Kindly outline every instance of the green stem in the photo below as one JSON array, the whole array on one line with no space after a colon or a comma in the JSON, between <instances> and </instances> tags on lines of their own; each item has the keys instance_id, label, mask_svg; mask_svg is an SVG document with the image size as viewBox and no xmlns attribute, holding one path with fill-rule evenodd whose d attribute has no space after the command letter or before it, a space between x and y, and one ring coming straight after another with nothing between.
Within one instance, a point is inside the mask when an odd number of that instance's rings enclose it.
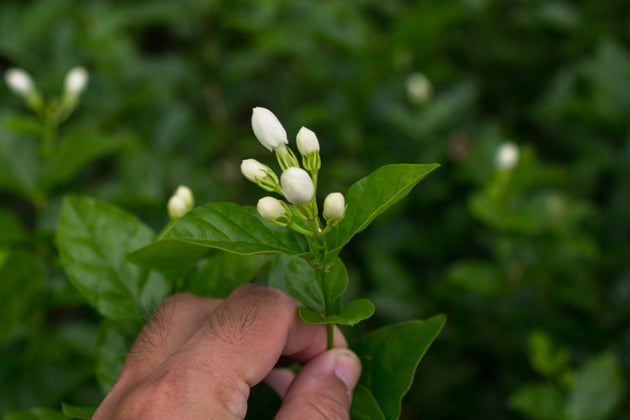
<instances>
[{"instance_id":1,"label":"green stem","mask_svg":"<svg viewBox=\"0 0 630 420\"><path fill-rule=\"evenodd\" d=\"M334 324L326 324L327 330L327 350L333 349L334 347L334 333L333 335L334 329Z\"/></svg>"}]
</instances>

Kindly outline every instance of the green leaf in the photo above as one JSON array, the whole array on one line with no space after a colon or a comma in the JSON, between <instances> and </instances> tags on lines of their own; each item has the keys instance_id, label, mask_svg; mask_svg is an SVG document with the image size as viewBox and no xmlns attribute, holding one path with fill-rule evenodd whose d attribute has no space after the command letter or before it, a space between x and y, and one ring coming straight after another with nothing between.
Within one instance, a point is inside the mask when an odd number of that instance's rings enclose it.
<instances>
[{"instance_id":1,"label":"green leaf","mask_svg":"<svg viewBox=\"0 0 630 420\"><path fill-rule=\"evenodd\" d=\"M351 419L354 420L387 420L386 419L379 405L375 398L367 388L360 384L355 389L353 393L351 412Z\"/></svg>"},{"instance_id":2,"label":"green leaf","mask_svg":"<svg viewBox=\"0 0 630 420\"><path fill-rule=\"evenodd\" d=\"M446 322L446 317L442 314L423 321L409 321L384 327L369 333L361 338L350 347L358 355L362 362L362 374L359 383L370 391L376 400L384 415L385 419L390 420L399 419L402 398L410 388L417 365Z\"/></svg>"},{"instance_id":3,"label":"green leaf","mask_svg":"<svg viewBox=\"0 0 630 420\"><path fill-rule=\"evenodd\" d=\"M112 152L118 148L122 142L120 138L113 138L99 135L88 129L85 129L74 132L63 140L55 151L51 159L44 168L41 174L39 182L42 190L46 191L57 185L60 185L71 180L79 171L92 161Z\"/></svg>"},{"instance_id":4,"label":"green leaf","mask_svg":"<svg viewBox=\"0 0 630 420\"><path fill-rule=\"evenodd\" d=\"M350 302L339 314L335 314L324 317L317 313L305 307L300 307L299 312L300 318L305 322L312 324L336 324L352 326L372 316L375 309L372 303L366 299L358 299Z\"/></svg>"},{"instance_id":5,"label":"green leaf","mask_svg":"<svg viewBox=\"0 0 630 420\"><path fill-rule=\"evenodd\" d=\"M547 378L552 379L566 369L570 359L570 351L566 348L555 348L550 337L542 331L537 330L532 332L528 338L527 346L529 359L532 366L539 374Z\"/></svg>"},{"instance_id":6,"label":"green leaf","mask_svg":"<svg viewBox=\"0 0 630 420\"><path fill-rule=\"evenodd\" d=\"M67 420L67 417L60 412L59 411L45 408L32 408L32 409L16 411L5 413L3 419L6 420Z\"/></svg>"},{"instance_id":7,"label":"green leaf","mask_svg":"<svg viewBox=\"0 0 630 420\"><path fill-rule=\"evenodd\" d=\"M171 287L167 281L156 273L150 273L126 261L126 254L131 250L150 242L154 236L152 231L132 215L112 205L89 198L69 196L64 199L57 228L56 237L61 262L71 282L102 315L113 320L142 322L169 293Z\"/></svg>"},{"instance_id":8,"label":"green leaf","mask_svg":"<svg viewBox=\"0 0 630 420\"><path fill-rule=\"evenodd\" d=\"M208 258L201 269L188 280L184 291L195 294L199 296L206 296L218 298L225 298L234 290L239 286L252 280L274 257L261 255L239 255L221 251L217 251Z\"/></svg>"},{"instance_id":9,"label":"green leaf","mask_svg":"<svg viewBox=\"0 0 630 420\"><path fill-rule=\"evenodd\" d=\"M324 312L324 296L318 279L316 270L305 261L300 258L284 256L279 256L274 263L269 274L268 284L284 291L295 298L307 307L318 313Z\"/></svg>"},{"instance_id":10,"label":"green leaf","mask_svg":"<svg viewBox=\"0 0 630 420\"><path fill-rule=\"evenodd\" d=\"M6 209L0 207L0 243L5 242L10 242L17 241L21 239L25 236L25 231L23 227L20 219L12 212Z\"/></svg>"},{"instance_id":11,"label":"green leaf","mask_svg":"<svg viewBox=\"0 0 630 420\"><path fill-rule=\"evenodd\" d=\"M39 297L45 289L44 278L44 269L41 262L32 254L22 251L11 252L0 250L0 309L0 345L9 339L16 328L30 315L40 307L41 303Z\"/></svg>"},{"instance_id":12,"label":"green leaf","mask_svg":"<svg viewBox=\"0 0 630 420\"><path fill-rule=\"evenodd\" d=\"M301 258L284 256L279 256L273 264L269 277L268 284L284 291L297 299L308 308L317 313L327 312L332 315L340 312L341 302L341 296L348 286L348 274L342 261L337 257L325 279L324 290L317 271ZM323 300L326 295L327 301Z\"/></svg>"},{"instance_id":13,"label":"green leaf","mask_svg":"<svg viewBox=\"0 0 630 420\"><path fill-rule=\"evenodd\" d=\"M129 255L130 261L143 266L160 270L171 269L198 259L209 249L218 249L242 255L257 254L277 254L297 256L308 254L307 244L303 237L287 229L271 225L259 217L254 207L245 207L232 203L211 203L192 210L181 219L156 242L136 250Z\"/></svg>"},{"instance_id":14,"label":"green leaf","mask_svg":"<svg viewBox=\"0 0 630 420\"><path fill-rule=\"evenodd\" d=\"M346 268L341 259L337 258L336 259L329 273L325 276L324 293L326 297L328 314L339 314L341 307L341 297L347 288L349 280L348 279L348 274Z\"/></svg>"},{"instance_id":15,"label":"green leaf","mask_svg":"<svg viewBox=\"0 0 630 420\"><path fill-rule=\"evenodd\" d=\"M72 419L88 420L91 419L97 407L77 406L72 405L62 402L62 411L64 415Z\"/></svg>"},{"instance_id":16,"label":"green leaf","mask_svg":"<svg viewBox=\"0 0 630 420\"><path fill-rule=\"evenodd\" d=\"M371 174L352 185L346 195L347 210L344 218L339 225L332 229L328 237L329 250L334 256L355 235L365 229L373 220L408 194L414 186L440 165L436 164L401 164L399 165L390 165L379 168Z\"/></svg>"},{"instance_id":17,"label":"green leaf","mask_svg":"<svg viewBox=\"0 0 630 420\"><path fill-rule=\"evenodd\" d=\"M497 271L496 267L488 262L473 260L462 260L452 265L448 271L446 277L449 282L481 296L494 297L500 296L505 286L506 282Z\"/></svg>"},{"instance_id":18,"label":"green leaf","mask_svg":"<svg viewBox=\"0 0 630 420\"><path fill-rule=\"evenodd\" d=\"M99 327L96 342L96 377L103 393L106 394L112 389L121 371L127 356L131 348L138 331L127 324L104 320Z\"/></svg>"},{"instance_id":19,"label":"green leaf","mask_svg":"<svg viewBox=\"0 0 630 420\"><path fill-rule=\"evenodd\" d=\"M37 179L39 171L38 154L38 143L36 139L29 137L18 135L6 129L4 122L0 122L0 190L4 190L19 194L27 198L31 199L36 191L37 185Z\"/></svg>"},{"instance_id":20,"label":"green leaf","mask_svg":"<svg viewBox=\"0 0 630 420\"><path fill-rule=\"evenodd\" d=\"M566 409L566 414L569 420L603 420L609 418L623 399L625 388L623 377L622 368L616 357L610 354L604 354L588 360L575 374L573 385L567 398Z\"/></svg>"},{"instance_id":21,"label":"green leaf","mask_svg":"<svg viewBox=\"0 0 630 420\"><path fill-rule=\"evenodd\" d=\"M559 391L547 384L533 384L520 387L509 399L509 407L527 417L543 420L557 420L563 418L564 404L563 398Z\"/></svg>"}]
</instances>

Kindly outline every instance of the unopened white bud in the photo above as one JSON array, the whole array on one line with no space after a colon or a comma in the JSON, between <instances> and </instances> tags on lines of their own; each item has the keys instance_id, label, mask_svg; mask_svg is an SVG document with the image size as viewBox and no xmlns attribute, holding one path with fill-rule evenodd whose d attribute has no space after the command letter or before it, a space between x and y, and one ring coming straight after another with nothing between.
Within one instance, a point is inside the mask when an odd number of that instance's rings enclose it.
<instances>
[{"instance_id":1,"label":"unopened white bud","mask_svg":"<svg viewBox=\"0 0 630 420\"><path fill-rule=\"evenodd\" d=\"M314 195L314 184L309 174L304 169L296 167L290 167L282 173L280 183L283 192L288 201L294 204L299 203L308 203Z\"/></svg>"},{"instance_id":2,"label":"unopened white bud","mask_svg":"<svg viewBox=\"0 0 630 420\"><path fill-rule=\"evenodd\" d=\"M305 127L301 127L298 133L296 138L298 150L302 156L308 156L311 152L320 150L318 139L313 131Z\"/></svg>"},{"instance_id":3,"label":"unopened white bud","mask_svg":"<svg viewBox=\"0 0 630 420\"><path fill-rule=\"evenodd\" d=\"M344 216L345 212L345 200L344 195L338 192L334 192L327 195L325 199L324 204L323 214L325 219L336 218L340 218Z\"/></svg>"},{"instance_id":4,"label":"unopened white bud","mask_svg":"<svg viewBox=\"0 0 630 420\"><path fill-rule=\"evenodd\" d=\"M245 178L254 183L265 178L269 169L267 166L254 159L247 159L242 161L241 166L241 171Z\"/></svg>"},{"instance_id":5,"label":"unopened white bud","mask_svg":"<svg viewBox=\"0 0 630 420\"><path fill-rule=\"evenodd\" d=\"M4 76L6 82L8 86L16 95L23 96L27 96L33 92L35 88L34 83L32 79L28 73L24 70L19 68L11 68L6 71Z\"/></svg>"},{"instance_id":6,"label":"unopened white bud","mask_svg":"<svg viewBox=\"0 0 630 420\"><path fill-rule=\"evenodd\" d=\"M430 97L432 92L432 87L430 82L423 73L414 73L408 76L406 83L407 85L407 93L409 98L411 102L417 105L421 105L425 103Z\"/></svg>"},{"instance_id":7,"label":"unopened white bud","mask_svg":"<svg viewBox=\"0 0 630 420\"><path fill-rule=\"evenodd\" d=\"M194 206L194 197L191 190L187 186L181 185L176 189L176 190L174 195L182 199L186 205L188 209L189 210L193 208Z\"/></svg>"},{"instance_id":8,"label":"unopened white bud","mask_svg":"<svg viewBox=\"0 0 630 420\"><path fill-rule=\"evenodd\" d=\"M181 197L177 195L173 195L169 200L167 206L168 213L171 219L175 220L179 219L185 215L189 210L189 208L186 203Z\"/></svg>"},{"instance_id":9,"label":"unopened white bud","mask_svg":"<svg viewBox=\"0 0 630 420\"><path fill-rule=\"evenodd\" d=\"M269 150L272 151L283 144L288 144L287 134L281 123L273 113L265 108L257 107L253 109L251 122L254 133L261 144Z\"/></svg>"},{"instance_id":10,"label":"unopened white bud","mask_svg":"<svg viewBox=\"0 0 630 420\"><path fill-rule=\"evenodd\" d=\"M513 142L509 141L502 144L497 151L496 160L496 165L498 169L503 170L511 170L516 165L518 161L520 156L520 152L518 146Z\"/></svg>"},{"instance_id":11,"label":"unopened white bud","mask_svg":"<svg viewBox=\"0 0 630 420\"><path fill-rule=\"evenodd\" d=\"M261 217L266 220L270 220L275 218L286 214L286 209L279 200L273 197L267 196L260 199L257 204L257 210Z\"/></svg>"},{"instance_id":12,"label":"unopened white bud","mask_svg":"<svg viewBox=\"0 0 630 420\"><path fill-rule=\"evenodd\" d=\"M74 67L66 74L64 85L66 94L77 96L81 94L87 85L88 79L88 73L85 68L81 67Z\"/></svg>"}]
</instances>

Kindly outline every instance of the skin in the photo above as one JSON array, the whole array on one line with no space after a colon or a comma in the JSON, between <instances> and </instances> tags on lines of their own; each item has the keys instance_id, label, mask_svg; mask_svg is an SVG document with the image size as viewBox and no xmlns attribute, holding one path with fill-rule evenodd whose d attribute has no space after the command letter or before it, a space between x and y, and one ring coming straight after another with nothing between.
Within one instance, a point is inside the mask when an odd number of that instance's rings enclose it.
<instances>
[{"instance_id":1,"label":"skin","mask_svg":"<svg viewBox=\"0 0 630 420\"><path fill-rule=\"evenodd\" d=\"M248 284L238 288L225 300L198 297L188 294L173 295L164 301L139 334L131 350L116 384L96 411L93 419L244 419L250 388L264 380L280 395L283 403L275 419L349 419L350 397L360 375L360 361L347 347L345 340L339 331L335 331L335 349L326 351L326 326L305 324L297 316L298 302L280 290L269 287ZM293 361L304 365L298 374L274 367L279 362Z\"/></svg>"}]
</instances>

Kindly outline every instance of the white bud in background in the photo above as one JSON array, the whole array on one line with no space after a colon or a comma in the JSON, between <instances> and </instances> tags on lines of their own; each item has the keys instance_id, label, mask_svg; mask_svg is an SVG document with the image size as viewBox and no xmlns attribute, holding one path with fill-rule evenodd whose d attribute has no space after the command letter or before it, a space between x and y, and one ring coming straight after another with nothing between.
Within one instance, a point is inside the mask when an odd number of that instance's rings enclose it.
<instances>
[{"instance_id":1,"label":"white bud in background","mask_svg":"<svg viewBox=\"0 0 630 420\"><path fill-rule=\"evenodd\" d=\"M414 73L409 75L406 82L407 88L407 93L409 98L411 102L417 105L422 105L430 99L432 92L432 87L430 82L423 73Z\"/></svg>"},{"instance_id":2,"label":"white bud in background","mask_svg":"<svg viewBox=\"0 0 630 420\"><path fill-rule=\"evenodd\" d=\"M273 113L265 108L257 107L253 109L251 122L254 133L261 144L269 150L272 151L283 144L288 144L287 134L281 123Z\"/></svg>"},{"instance_id":3,"label":"white bud in background","mask_svg":"<svg viewBox=\"0 0 630 420\"><path fill-rule=\"evenodd\" d=\"M6 71L4 75L6 82L8 86L16 95L21 96L27 96L34 92L35 88L34 83L32 79L28 73L24 70L19 68L11 68Z\"/></svg>"},{"instance_id":4,"label":"white bud in background","mask_svg":"<svg viewBox=\"0 0 630 420\"><path fill-rule=\"evenodd\" d=\"M298 133L296 138L298 150L302 156L308 156L312 152L320 150L318 139L313 131L305 127L301 127Z\"/></svg>"},{"instance_id":5,"label":"white bud in background","mask_svg":"<svg viewBox=\"0 0 630 420\"><path fill-rule=\"evenodd\" d=\"M310 201L314 194L314 185L309 173L303 169L295 167L291 167L284 171L281 176L280 182L282 190L285 196L290 203L294 204L298 203L302 204Z\"/></svg>"},{"instance_id":6,"label":"white bud in background","mask_svg":"<svg viewBox=\"0 0 630 420\"><path fill-rule=\"evenodd\" d=\"M73 67L67 74L65 78L64 86L66 94L77 96L81 94L87 86L88 78L88 73L85 68L81 67Z\"/></svg>"},{"instance_id":7,"label":"white bud in background","mask_svg":"<svg viewBox=\"0 0 630 420\"><path fill-rule=\"evenodd\" d=\"M345 212L345 200L344 195L338 192L334 192L327 195L324 202L323 215L325 219L336 218L340 218L344 216Z\"/></svg>"},{"instance_id":8,"label":"white bud in background","mask_svg":"<svg viewBox=\"0 0 630 420\"><path fill-rule=\"evenodd\" d=\"M168 213L171 219L174 220L180 219L182 217L189 211L189 209L185 201L181 197L177 195L173 195L169 200L167 206Z\"/></svg>"},{"instance_id":9,"label":"white bud in background","mask_svg":"<svg viewBox=\"0 0 630 420\"><path fill-rule=\"evenodd\" d=\"M498 169L506 171L513 169L518 162L520 156L520 152L518 146L513 142L509 141L505 142L498 148L495 162Z\"/></svg>"},{"instance_id":10,"label":"white bud in background","mask_svg":"<svg viewBox=\"0 0 630 420\"><path fill-rule=\"evenodd\" d=\"M267 196L260 199L257 204L257 210L261 217L266 220L270 220L275 218L286 214L286 210L280 201L273 197Z\"/></svg>"},{"instance_id":11,"label":"white bud in background","mask_svg":"<svg viewBox=\"0 0 630 420\"><path fill-rule=\"evenodd\" d=\"M255 183L265 178L269 169L267 166L254 159L247 159L242 161L241 166L241 171L244 177L250 181Z\"/></svg>"},{"instance_id":12,"label":"white bud in background","mask_svg":"<svg viewBox=\"0 0 630 420\"><path fill-rule=\"evenodd\" d=\"M176 189L176 190L174 195L182 199L183 201L186 205L188 209L189 210L193 208L194 206L194 197L191 190L187 186L181 185Z\"/></svg>"}]
</instances>

